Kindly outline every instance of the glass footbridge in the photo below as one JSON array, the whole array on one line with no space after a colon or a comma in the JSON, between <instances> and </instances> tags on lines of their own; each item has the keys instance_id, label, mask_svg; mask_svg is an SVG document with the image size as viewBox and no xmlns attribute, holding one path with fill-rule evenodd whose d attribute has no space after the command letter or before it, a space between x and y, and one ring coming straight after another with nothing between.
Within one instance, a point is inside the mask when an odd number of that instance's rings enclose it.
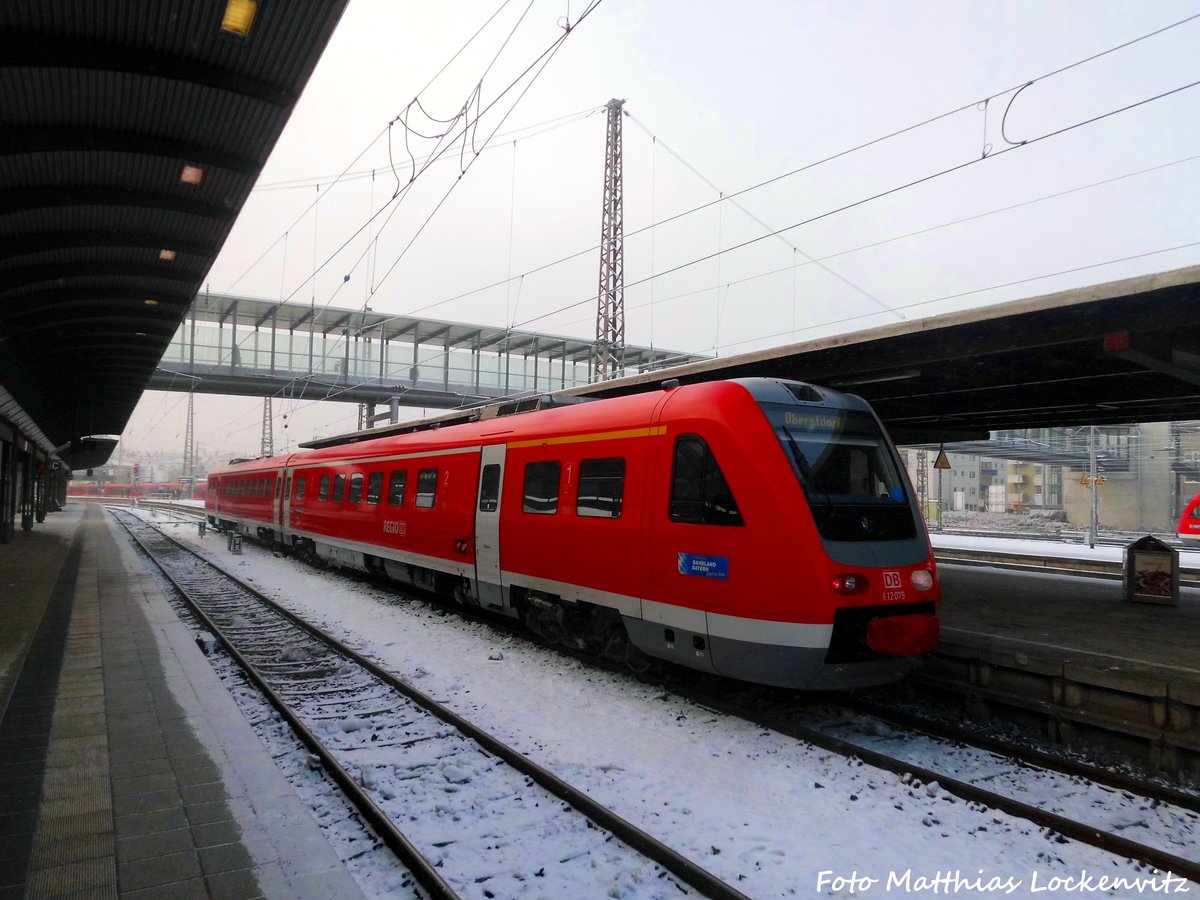
<instances>
[{"instance_id":1,"label":"glass footbridge","mask_svg":"<svg viewBox=\"0 0 1200 900\"><path fill-rule=\"evenodd\" d=\"M229 295L201 294L194 300L147 387L158 390L350 402L450 409L507 397L543 393L590 383L594 342L542 333L377 313L367 309L338 309L307 303L289 303ZM698 355L628 345L624 352L624 374L634 374L705 359Z\"/></svg>"}]
</instances>

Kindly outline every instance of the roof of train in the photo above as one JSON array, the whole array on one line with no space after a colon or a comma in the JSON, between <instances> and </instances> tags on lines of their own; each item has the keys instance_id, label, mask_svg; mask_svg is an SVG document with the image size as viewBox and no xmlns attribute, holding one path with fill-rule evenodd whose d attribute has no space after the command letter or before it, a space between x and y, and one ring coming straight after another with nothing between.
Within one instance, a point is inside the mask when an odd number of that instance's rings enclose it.
<instances>
[{"instance_id":1,"label":"roof of train","mask_svg":"<svg viewBox=\"0 0 1200 900\"><path fill-rule=\"evenodd\" d=\"M549 439L602 429L627 427L630 422L648 422L654 407L664 400L664 392L660 390L610 398L606 402L580 403L472 421L453 422L440 428L382 435L376 439L348 444L332 444L292 454L239 462L218 470L214 474L262 472L298 462L311 463L334 460L363 459L396 453L400 447L406 453L462 447L472 447L484 444L541 438ZM739 388L734 382L709 382L681 389L690 392L703 391L705 402L715 402L721 396L732 396Z\"/></svg>"}]
</instances>

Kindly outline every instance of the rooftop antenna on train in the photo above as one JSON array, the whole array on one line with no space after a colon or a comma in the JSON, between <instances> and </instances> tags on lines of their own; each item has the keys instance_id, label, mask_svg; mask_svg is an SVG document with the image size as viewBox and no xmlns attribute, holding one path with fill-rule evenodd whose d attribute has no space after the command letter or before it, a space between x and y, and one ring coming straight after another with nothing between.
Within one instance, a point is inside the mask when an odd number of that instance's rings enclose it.
<instances>
[{"instance_id":1,"label":"rooftop antenna on train","mask_svg":"<svg viewBox=\"0 0 1200 900\"><path fill-rule=\"evenodd\" d=\"M593 381L602 381L618 377L622 373L625 344L625 332L623 264L622 128L621 119L625 100L613 98L608 104L605 176L604 180L600 271L595 344L593 354Z\"/></svg>"}]
</instances>

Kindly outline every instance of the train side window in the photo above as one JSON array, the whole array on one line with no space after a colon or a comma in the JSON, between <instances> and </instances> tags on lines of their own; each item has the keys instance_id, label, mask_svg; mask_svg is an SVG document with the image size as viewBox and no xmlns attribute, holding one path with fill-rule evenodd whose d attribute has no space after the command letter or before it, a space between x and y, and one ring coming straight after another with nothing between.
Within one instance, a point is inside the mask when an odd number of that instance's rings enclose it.
<instances>
[{"instance_id":1,"label":"train side window","mask_svg":"<svg viewBox=\"0 0 1200 900\"><path fill-rule=\"evenodd\" d=\"M583 517L619 518L622 511L625 462L623 458L584 459L580 464L576 514Z\"/></svg>"},{"instance_id":2,"label":"train side window","mask_svg":"<svg viewBox=\"0 0 1200 900\"><path fill-rule=\"evenodd\" d=\"M561 463L557 461L530 462L525 466L523 512L538 514L555 514L557 510L561 471Z\"/></svg>"},{"instance_id":3,"label":"train side window","mask_svg":"<svg viewBox=\"0 0 1200 900\"><path fill-rule=\"evenodd\" d=\"M368 480L366 500L368 504L379 504L382 495L383 475L382 471L371 472Z\"/></svg>"},{"instance_id":4,"label":"train side window","mask_svg":"<svg viewBox=\"0 0 1200 900\"><path fill-rule=\"evenodd\" d=\"M360 503L362 496L364 477L362 473L356 473L351 476L350 482L349 501L350 504L356 504Z\"/></svg>"},{"instance_id":5,"label":"train side window","mask_svg":"<svg viewBox=\"0 0 1200 900\"><path fill-rule=\"evenodd\" d=\"M395 470L390 473L387 502L390 506L403 506L405 502L405 498L407 478L407 470Z\"/></svg>"},{"instance_id":6,"label":"train side window","mask_svg":"<svg viewBox=\"0 0 1200 900\"><path fill-rule=\"evenodd\" d=\"M295 480L295 499L299 501L304 499L305 493L305 476L297 476Z\"/></svg>"},{"instance_id":7,"label":"train side window","mask_svg":"<svg viewBox=\"0 0 1200 900\"><path fill-rule=\"evenodd\" d=\"M344 474L338 474L334 476L332 503L342 503L345 497L346 478Z\"/></svg>"},{"instance_id":8,"label":"train side window","mask_svg":"<svg viewBox=\"0 0 1200 900\"><path fill-rule=\"evenodd\" d=\"M499 505L500 477L500 464L490 464L483 467L481 475L481 481L479 497L479 511L486 512L493 512L497 510Z\"/></svg>"},{"instance_id":9,"label":"train side window","mask_svg":"<svg viewBox=\"0 0 1200 900\"><path fill-rule=\"evenodd\" d=\"M433 508L436 501L436 492L438 484L438 468L433 468L419 470L418 476L415 505L419 508Z\"/></svg>"},{"instance_id":10,"label":"train side window","mask_svg":"<svg viewBox=\"0 0 1200 900\"><path fill-rule=\"evenodd\" d=\"M702 438L694 435L683 435L676 440L672 474L669 513L671 521L694 524L740 526L744 524L735 500L712 453Z\"/></svg>"},{"instance_id":11,"label":"train side window","mask_svg":"<svg viewBox=\"0 0 1200 900\"><path fill-rule=\"evenodd\" d=\"M319 484L319 499L322 503L329 499L330 487L330 476L326 474L321 476Z\"/></svg>"}]
</instances>

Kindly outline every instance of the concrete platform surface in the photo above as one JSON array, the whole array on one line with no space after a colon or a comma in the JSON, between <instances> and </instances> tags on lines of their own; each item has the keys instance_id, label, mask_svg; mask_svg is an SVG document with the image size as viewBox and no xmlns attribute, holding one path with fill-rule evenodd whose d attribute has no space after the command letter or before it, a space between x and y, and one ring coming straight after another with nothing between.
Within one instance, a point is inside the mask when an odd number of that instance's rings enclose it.
<instances>
[{"instance_id":1,"label":"concrete platform surface","mask_svg":"<svg viewBox=\"0 0 1200 900\"><path fill-rule=\"evenodd\" d=\"M355 883L127 542L116 538L109 518L99 507L71 504L31 532L19 532L14 544L0 548L0 754L0 899L72 897L173 898L299 898L362 897Z\"/></svg>"}]
</instances>

